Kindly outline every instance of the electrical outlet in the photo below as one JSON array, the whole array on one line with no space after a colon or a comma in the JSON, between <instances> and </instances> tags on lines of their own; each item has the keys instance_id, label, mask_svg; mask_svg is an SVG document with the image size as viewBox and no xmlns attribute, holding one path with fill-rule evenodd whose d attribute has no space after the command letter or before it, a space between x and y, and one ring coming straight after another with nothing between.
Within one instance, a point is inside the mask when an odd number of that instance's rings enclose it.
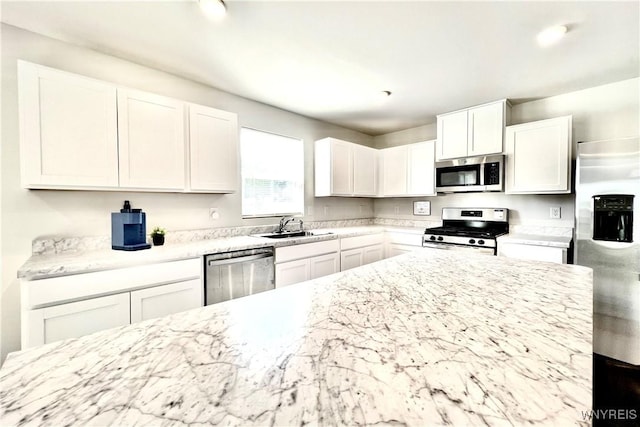
<instances>
[{"instance_id":1,"label":"electrical outlet","mask_svg":"<svg viewBox=\"0 0 640 427\"><path fill-rule=\"evenodd\" d=\"M560 219L561 217L561 207L550 207L550 214L549 214L551 219Z\"/></svg>"},{"instance_id":2,"label":"electrical outlet","mask_svg":"<svg viewBox=\"0 0 640 427\"><path fill-rule=\"evenodd\" d=\"M218 220L219 218L219 212L218 208L210 208L209 211L209 216L211 220Z\"/></svg>"},{"instance_id":3,"label":"electrical outlet","mask_svg":"<svg viewBox=\"0 0 640 427\"><path fill-rule=\"evenodd\" d=\"M360 204L359 207L359 214L363 214L364 210L364 205Z\"/></svg>"},{"instance_id":4,"label":"electrical outlet","mask_svg":"<svg viewBox=\"0 0 640 427\"><path fill-rule=\"evenodd\" d=\"M395 206L394 208L394 212L395 214L399 214L400 210L399 206Z\"/></svg>"}]
</instances>

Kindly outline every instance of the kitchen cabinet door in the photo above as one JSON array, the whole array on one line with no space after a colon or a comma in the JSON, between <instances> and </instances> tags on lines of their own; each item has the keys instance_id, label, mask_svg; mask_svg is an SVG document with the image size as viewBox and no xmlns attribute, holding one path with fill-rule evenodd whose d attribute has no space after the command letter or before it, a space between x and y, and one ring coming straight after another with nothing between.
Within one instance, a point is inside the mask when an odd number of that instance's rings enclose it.
<instances>
[{"instance_id":1,"label":"kitchen cabinet door","mask_svg":"<svg viewBox=\"0 0 640 427\"><path fill-rule=\"evenodd\" d=\"M408 145L401 146L388 148L381 150L381 154L383 157L383 176L382 181L383 183L382 196L407 196L408 158Z\"/></svg>"},{"instance_id":2,"label":"kitchen cabinet door","mask_svg":"<svg viewBox=\"0 0 640 427\"><path fill-rule=\"evenodd\" d=\"M363 260L363 265L378 261L384 259L384 247L382 243L377 245L370 246L362 248L363 254L362 256Z\"/></svg>"},{"instance_id":3,"label":"kitchen cabinet door","mask_svg":"<svg viewBox=\"0 0 640 427\"><path fill-rule=\"evenodd\" d=\"M437 149L436 156L437 160L465 157L467 156L468 124L467 110L442 115L437 117Z\"/></svg>"},{"instance_id":4,"label":"kitchen cabinet door","mask_svg":"<svg viewBox=\"0 0 640 427\"><path fill-rule=\"evenodd\" d=\"M23 329L22 348L28 348L70 338L75 338L109 328L130 324L130 305L129 292L64 304L23 312L23 322L27 322L28 327Z\"/></svg>"},{"instance_id":5,"label":"kitchen cabinet door","mask_svg":"<svg viewBox=\"0 0 640 427\"><path fill-rule=\"evenodd\" d=\"M352 144L353 166L353 195L358 196L375 196L377 192L377 150L372 148L363 146L356 144Z\"/></svg>"},{"instance_id":6,"label":"kitchen cabinet door","mask_svg":"<svg viewBox=\"0 0 640 427\"><path fill-rule=\"evenodd\" d=\"M337 253L328 254L314 257L309 259L310 265L310 279L314 279L335 273L340 271L339 263L340 259Z\"/></svg>"},{"instance_id":7,"label":"kitchen cabinet door","mask_svg":"<svg viewBox=\"0 0 640 427\"><path fill-rule=\"evenodd\" d=\"M118 126L120 178L120 186L128 188L150 189L183 191L185 187L185 155L184 104L180 101L149 93L126 89L118 89Z\"/></svg>"},{"instance_id":8,"label":"kitchen cabinet door","mask_svg":"<svg viewBox=\"0 0 640 427\"><path fill-rule=\"evenodd\" d=\"M350 143L338 140L332 140L331 143L331 195L351 195L353 192L353 178L352 151Z\"/></svg>"},{"instance_id":9,"label":"kitchen cabinet door","mask_svg":"<svg viewBox=\"0 0 640 427\"><path fill-rule=\"evenodd\" d=\"M425 195L436 195L435 186L435 140L408 145L408 195L424 196Z\"/></svg>"},{"instance_id":10,"label":"kitchen cabinet door","mask_svg":"<svg viewBox=\"0 0 640 427\"><path fill-rule=\"evenodd\" d=\"M118 187L118 154L116 89L113 85L81 76L18 60L20 140L22 185L26 188L97 188Z\"/></svg>"},{"instance_id":11,"label":"kitchen cabinet door","mask_svg":"<svg viewBox=\"0 0 640 427\"><path fill-rule=\"evenodd\" d=\"M468 110L468 156L481 156L490 154L503 153L504 128L505 124L504 113L505 107L504 102L499 102L485 105Z\"/></svg>"},{"instance_id":12,"label":"kitchen cabinet door","mask_svg":"<svg viewBox=\"0 0 640 427\"><path fill-rule=\"evenodd\" d=\"M437 116L437 131L436 160L452 159L466 157L481 156L503 152L503 146L505 125L510 119L510 105L505 99L455 112L445 114Z\"/></svg>"},{"instance_id":13,"label":"kitchen cabinet door","mask_svg":"<svg viewBox=\"0 0 640 427\"><path fill-rule=\"evenodd\" d=\"M137 322L180 312L204 306L203 295L203 282L199 279L190 280L163 285L131 292L131 323Z\"/></svg>"},{"instance_id":14,"label":"kitchen cabinet door","mask_svg":"<svg viewBox=\"0 0 640 427\"><path fill-rule=\"evenodd\" d=\"M572 116L566 116L557 118L511 126L506 128L506 164L505 193L510 194L571 193L571 151L572 145L571 130Z\"/></svg>"},{"instance_id":15,"label":"kitchen cabinet door","mask_svg":"<svg viewBox=\"0 0 640 427\"><path fill-rule=\"evenodd\" d=\"M194 192L231 193L238 191L239 160L238 149L239 149L238 134L237 114L211 108L204 106L191 104L189 108L189 189Z\"/></svg>"},{"instance_id":16,"label":"kitchen cabinet door","mask_svg":"<svg viewBox=\"0 0 640 427\"><path fill-rule=\"evenodd\" d=\"M305 281L310 279L310 264L309 259L301 259L299 260L286 262L275 265L275 274L276 288L278 288L297 283Z\"/></svg>"},{"instance_id":17,"label":"kitchen cabinet door","mask_svg":"<svg viewBox=\"0 0 640 427\"><path fill-rule=\"evenodd\" d=\"M362 248L353 249L344 251L341 251L340 258L340 271L344 271L350 269L358 267L364 264L364 252Z\"/></svg>"},{"instance_id":18,"label":"kitchen cabinet door","mask_svg":"<svg viewBox=\"0 0 640 427\"><path fill-rule=\"evenodd\" d=\"M333 196L368 197L377 195L377 155L377 150L372 148L333 138L325 138L315 142L314 160L315 164L315 197Z\"/></svg>"}]
</instances>

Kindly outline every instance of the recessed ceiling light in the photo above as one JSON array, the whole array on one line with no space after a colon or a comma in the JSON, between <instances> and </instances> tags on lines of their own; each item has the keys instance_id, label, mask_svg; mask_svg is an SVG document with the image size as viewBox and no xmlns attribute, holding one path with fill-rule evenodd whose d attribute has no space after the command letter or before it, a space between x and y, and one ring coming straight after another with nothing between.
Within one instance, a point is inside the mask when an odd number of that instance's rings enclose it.
<instances>
[{"instance_id":1,"label":"recessed ceiling light","mask_svg":"<svg viewBox=\"0 0 640 427\"><path fill-rule=\"evenodd\" d=\"M226 13L226 6L223 0L198 0L199 5L204 14L209 18L214 20L221 19Z\"/></svg>"},{"instance_id":2,"label":"recessed ceiling light","mask_svg":"<svg viewBox=\"0 0 640 427\"><path fill-rule=\"evenodd\" d=\"M558 26L549 27L542 31L537 35L537 40L540 46L548 46L556 42L562 38L567 31L567 26L558 25Z\"/></svg>"}]
</instances>

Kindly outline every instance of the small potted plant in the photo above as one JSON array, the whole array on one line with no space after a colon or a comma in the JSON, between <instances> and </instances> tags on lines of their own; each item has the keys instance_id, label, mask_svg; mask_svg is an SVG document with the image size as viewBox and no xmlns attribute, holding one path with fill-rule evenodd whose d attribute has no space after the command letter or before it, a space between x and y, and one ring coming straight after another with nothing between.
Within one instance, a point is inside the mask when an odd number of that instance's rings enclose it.
<instances>
[{"instance_id":1,"label":"small potted plant","mask_svg":"<svg viewBox=\"0 0 640 427\"><path fill-rule=\"evenodd\" d=\"M164 244L165 236L166 232L165 228L157 227L158 226L154 227L150 234L153 242L154 247L155 246L160 246Z\"/></svg>"}]
</instances>

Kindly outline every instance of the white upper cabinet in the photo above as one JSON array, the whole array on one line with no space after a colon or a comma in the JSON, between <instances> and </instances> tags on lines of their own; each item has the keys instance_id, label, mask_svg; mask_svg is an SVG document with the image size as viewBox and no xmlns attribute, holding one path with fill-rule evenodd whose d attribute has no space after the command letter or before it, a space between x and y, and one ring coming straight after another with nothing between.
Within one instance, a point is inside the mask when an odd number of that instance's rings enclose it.
<instances>
[{"instance_id":1,"label":"white upper cabinet","mask_svg":"<svg viewBox=\"0 0 640 427\"><path fill-rule=\"evenodd\" d=\"M211 108L205 106L190 104L189 112L189 189L194 192L210 192L231 193L237 191L238 187L239 156L238 151L238 121L237 114Z\"/></svg>"},{"instance_id":2,"label":"white upper cabinet","mask_svg":"<svg viewBox=\"0 0 640 427\"><path fill-rule=\"evenodd\" d=\"M462 111L445 115L437 116L437 133L438 137L437 148L437 156L438 160L443 159L466 157L468 151L467 147L468 129L468 119L467 110Z\"/></svg>"},{"instance_id":3,"label":"white upper cabinet","mask_svg":"<svg viewBox=\"0 0 640 427\"><path fill-rule=\"evenodd\" d=\"M408 146L408 195L435 195L435 148L436 140L412 144Z\"/></svg>"},{"instance_id":4,"label":"white upper cabinet","mask_svg":"<svg viewBox=\"0 0 640 427\"><path fill-rule=\"evenodd\" d=\"M118 122L120 187L147 189L184 190L185 185L185 144L184 121L184 104L180 101L149 93L127 89L118 89Z\"/></svg>"},{"instance_id":5,"label":"white upper cabinet","mask_svg":"<svg viewBox=\"0 0 640 427\"><path fill-rule=\"evenodd\" d=\"M477 156L500 153L503 153L503 143L505 127L505 114L506 100L501 102L489 104L474 108L468 109L468 156Z\"/></svg>"},{"instance_id":6,"label":"white upper cabinet","mask_svg":"<svg viewBox=\"0 0 640 427\"><path fill-rule=\"evenodd\" d=\"M510 106L505 99L500 101L437 116L437 128L436 159L440 160L503 153L503 144L505 125L508 121L510 116Z\"/></svg>"},{"instance_id":7,"label":"white upper cabinet","mask_svg":"<svg viewBox=\"0 0 640 427\"><path fill-rule=\"evenodd\" d=\"M572 115L506 127L506 167L505 192L510 194L527 193L539 194L546 193L571 193L571 187Z\"/></svg>"},{"instance_id":8,"label":"white upper cabinet","mask_svg":"<svg viewBox=\"0 0 640 427\"><path fill-rule=\"evenodd\" d=\"M315 197L334 196L375 196L377 191L377 150L364 146L333 138L325 138L315 142Z\"/></svg>"},{"instance_id":9,"label":"white upper cabinet","mask_svg":"<svg viewBox=\"0 0 640 427\"><path fill-rule=\"evenodd\" d=\"M388 148L381 150L382 160L382 196L388 196L407 195L408 162L408 149L406 145Z\"/></svg>"},{"instance_id":10,"label":"white upper cabinet","mask_svg":"<svg viewBox=\"0 0 640 427\"><path fill-rule=\"evenodd\" d=\"M99 81L18 60L21 164L22 186L28 188L118 187L118 158L116 90L113 86Z\"/></svg>"},{"instance_id":11,"label":"white upper cabinet","mask_svg":"<svg viewBox=\"0 0 640 427\"><path fill-rule=\"evenodd\" d=\"M377 150L369 147L353 144L352 146L353 160L353 194L359 196L375 196L377 191Z\"/></svg>"},{"instance_id":12,"label":"white upper cabinet","mask_svg":"<svg viewBox=\"0 0 640 427\"><path fill-rule=\"evenodd\" d=\"M435 140L388 148L380 150L382 169L382 183L381 196L386 197L418 196L435 195L434 164L434 158Z\"/></svg>"},{"instance_id":13,"label":"white upper cabinet","mask_svg":"<svg viewBox=\"0 0 640 427\"><path fill-rule=\"evenodd\" d=\"M71 189L227 193L237 191L239 174L238 135L237 114L198 105L189 105L189 129L185 115L186 102L118 86L113 84L61 71L20 60L18 64L21 171L23 187L35 189Z\"/></svg>"}]
</instances>

